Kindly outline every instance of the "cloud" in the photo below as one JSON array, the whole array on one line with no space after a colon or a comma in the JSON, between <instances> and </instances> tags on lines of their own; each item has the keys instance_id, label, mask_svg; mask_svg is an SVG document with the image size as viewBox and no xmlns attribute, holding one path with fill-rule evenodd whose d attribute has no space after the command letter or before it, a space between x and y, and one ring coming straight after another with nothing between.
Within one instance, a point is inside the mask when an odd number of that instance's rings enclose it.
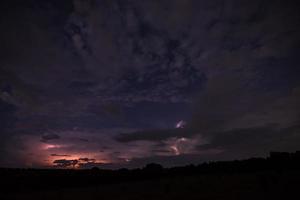
<instances>
[{"instance_id":1,"label":"cloud","mask_svg":"<svg viewBox=\"0 0 300 200\"><path fill-rule=\"evenodd\" d=\"M48 134L44 134L41 138L41 142L47 143L48 141L53 140L57 140L61 138L60 136L54 133L46 133Z\"/></svg>"},{"instance_id":2,"label":"cloud","mask_svg":"<svg viewBox=\"0 0 300 200\"><path fill-rule=\"evenodd\" d=\"M87 168L85 167L90 166L102 164L102 163L97 161L97 160L93 158L89 158L85 157L86 158L70 159L64 159L54 160L53 163L55 167L59 167L66 168L72 167Z\"/></svg>"},{"instance_id":3,"label":"cloud","mask_svg":"<svg viewBox=\"0 0 300 200\"><path fill-rule=\"evenodd\" d=\"M84 138L79 138L77 139L83 142L89 142L89 140Z\"/></svg>"},{"instance_id":4,"label":"cloud","mask_svg":"<svg viewBox=\"0 0 300 200\"><path fill-rule=\"evenodd\" d=\"M124 133L121 133L115 137L116 141L127 143L125 142L140 141L144 140L149 141L160 141L173 137L188 137L199 133L195 130L186 128L182 128L178 129L173 128L173 129L153 130L147 130Z\"/></svg>"},{"instance_id":5,"label":"cloud","mask_svg":"<svg viewBox=\"0 0 300 200\"><path fill-rule=\"evenodd\" d=\"M97 160L96 159L86 158L79 158L78 160L81 162L88 162L93 163Z\"/></svg>"},{"instance_id":6,"label":"cloud","mask_svg":"<svg viewBox=\"0 0 300 200\"><path fill-rule=\"evenodd\" d=\"M58 160L54 160L53 163L53 165L54 163L56 167L68 168L69 167L74 167L78 164L78 160L71 160L62 159Z\"/></svg>"},{"instance_id":7,"label":"cloud","mask_svg":"<svg viewBox=\"0 0 300 200\"><path fill-rule=\"evenodd\" d=\"M271 151L296 151L298 148L300 136L299 132L300 128L299 124L290 127L282 128L279 127L275 124L271 124L261 127L256 127L241 129L236 129L215 133L213 138L211 139L210 143L198 146L199 152L211 149L218 149L222 151L223 157L232 158L242 158L246 156L258 156L267 155Z\"/></svg>"},{"instance_id":8,"label":"cloud","mask_svg":"<svg viewBox=\"0 0 300 200\"><path fill-rule=\"evenodd\" d=\"M72 155L64 154L51 154L51 156L56 157L70 157Z\"/></svg>"},{"instance_id":9,"label":"cloud","mask_svg":"<svg viewBox=\"0 0 300 200\"><path fill-rule=\"evenodd\" d=\"M0 98L0 121L1 119L0 131L6 131L10 128L12 127L16 120L14 115L17 109L14 105L1 100Z\"/></svg>"}]
</instances>

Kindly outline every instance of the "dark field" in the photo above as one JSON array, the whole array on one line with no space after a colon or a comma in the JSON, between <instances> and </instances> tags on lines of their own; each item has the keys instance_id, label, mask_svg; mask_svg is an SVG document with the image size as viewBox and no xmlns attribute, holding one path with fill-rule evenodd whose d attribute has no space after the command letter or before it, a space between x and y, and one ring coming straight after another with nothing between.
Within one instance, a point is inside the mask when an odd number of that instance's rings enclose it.
<instances>
[{"instance_id":1,"label":"dark field","mask_svg":"<svg viewBox=\"0 0 300 200\"><path fill-rule=\"evenodd\" d=\"M1 188L3 189L0 199L40 199L44 200L61 199L140 199L250 199L298 199L300 184L299 152L294 154L276 154L266 159L260 158L238 161L215 162L207 163L196 166L192 165L188 166L164 169L159 164L150 164L141 169L130 170L124 169L114 171L112 170L101 170L96 168L89 170L60 170L6 169L1 169Z\"/></svg>"},{"instance_id":2,"label":"dark field","mask_svg":"<svg viewBox=\"0 0 300 200\"><path fill-rule=\"evenodd\" d=\"M298 196L300 185L299 181L300 175L300 171L291 171L282 173L270 172L251 173L235 174L217 174L186 176L178 176L160 179L118 183L114 184L108 184L93 186L71 188L59 189L13 192L4 195L2 199L48 199L109 199L166 199L292 199Z\"/></svg>"}]
</instances>

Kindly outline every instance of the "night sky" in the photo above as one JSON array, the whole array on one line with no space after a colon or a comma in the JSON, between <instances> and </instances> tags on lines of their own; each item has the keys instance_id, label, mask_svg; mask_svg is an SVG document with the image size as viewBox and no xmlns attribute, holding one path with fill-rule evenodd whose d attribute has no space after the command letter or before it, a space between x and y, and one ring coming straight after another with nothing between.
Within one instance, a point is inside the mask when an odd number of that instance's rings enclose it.
<instances>
[{"instance_id":1,"label":"night sky","mask_svg":"<svg viewBox=\"0 0 300 200\"><path fill-rule=\"evenodd\" d=\"M96 166L103 168L139 167L151 162L161 163L165 166L183 165L212 160L232 160L266 155L271 151L295 151L300 149L300 1L278 0L95 0L25 0L1 0L0 11L0 167L64 167L89 168Z\"/></svg>"}]
</instances>

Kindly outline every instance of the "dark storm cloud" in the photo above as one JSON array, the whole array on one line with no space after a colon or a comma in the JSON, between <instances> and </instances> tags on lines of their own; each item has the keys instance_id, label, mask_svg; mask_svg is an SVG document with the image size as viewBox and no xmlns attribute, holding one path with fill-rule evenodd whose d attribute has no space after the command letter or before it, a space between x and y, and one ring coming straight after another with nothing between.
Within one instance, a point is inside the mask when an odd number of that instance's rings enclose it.
<instances>
[{"instance_id":1,"label":"dark storm cloud","mask_svg":"<svg viewBox=\"0 0 300 200\"><path fill-rule=\"evenodd\" d=\"M89 140L84 138L78 138L80 141L85 142L89 142Z\"/></svg>"},{"instance_id":2,"label":"dark storm cloud","mask_svg":"<svg viewBox=\"0 0 300 200\"><path fill-rule=\"evenodd\" d=\"M36 30L47 36L45 42L49 43L50 50L59 50L60 54L55 56L54 63L41 63L38 57L33 54L38 50L45 52L42 46L31 47L36 51L21 53L32 54L37 65L43 65L43 70L35 72L44 78L36 81L22 72L19 76L26 80L34 81L42 91L47 87L47 99L40 99L43 106L38 110L42 113L52 111L82 113L87 106L94 106L95 97L103 101L125 101L129 102L150 101L158 102L165 101L177 102L190 100L189 92L199 91L203 88L207 78L205 74L207 66L214 68L218 64L229 65L236 64L242 55L249 54L248 58L252 63L254 54L253 45L259 50L261 46L270 49L264 41L272 43L277 37L269 39L271 33L267 31L264 36L257 30L265 23L272 29L279 29L280 25L272 23L268 17L267 6L264 2L259 4L248 2L243 5L233 2L223 4L219 1L214 1L209 3L202 1L167 2L161 3L157 1L142 3L136 1L116 2L88 2L81 3L68 1L68 3L61 4L53 3L37 3L38 9L47 9L47 14L42 19L38 19L39 13L28 16L32 23L25 32L31 36L36 32L27 32L31 29ZM286 34L290 37L281 43L297 46L296 29L282 34ZM54 68L49 74L48 71L54 67L59 65L74 66L74 68ZM289 29L294 28L294 20L286 24ZM43 20L49 25L44 27L37 26ZM65 63L76 57L78 62ZM286 47L283 51L291 51L290 45ZM71 98L76 99L72 104L68 104ZM283 20L287 21L290 17L282 16ZM37 8L28 6L26 9L33 10ZM55 27L54 24L58 19L62 19ZM196 12L197 7L205 12ZM269 10L276 8L275 2ZM216 32L221 34L214 35L209 32ZM69 56L62 52L72 52ZM52 87L45 83L55 83ZM64 38L63 41L53 39L57 38ZM249 24L248 31L244 24ZM53 71L59 72L55 77ZM16 70L15 65L9 68ZM46 55L53 55L51 51ZM59 87L66 84L68 87ZM283 12L287 12L289 6ZM164 20L158 20L161 16ZM15 48L11 44L9 48ZM227 47L231 45L238 47ZM59 76L64 77L64 81ZM199 18L203 20L194 20Z\"/></svg>"},{"instance_id":3,"label":"dark storm cloud","mask_svg":"<svg viewBox=\"0 0 300 200\"><path fill-rule=\"evenodd\" d=\"M300 114L298 107L299 94L299 87L296 87L289 90L281 91L275 89L272 91L259 92L252 89L241 87L240 80L239 78L227 80L224 76L225 80L216 81L210 90L207 91L199 100L195 108L195 112L191 122L191 126L206 135L221 130L226 130L226 129L264 126L270 123L274 123L281 127L286 127L298 123ZM227 81L227 87L222 87L223 81ZM222 101L218 100L222 97Z\"/></svg>"},{"instance_id":4,"label":"dark storm cloud","mask_svg":"<svg viewBox=\"0 0 300 200\"><path fill-rule=\"evenodd\" d=\"M82 162L91 162L92 163L96 161L95 159L87 158L79 158L78 160Z\"/></svg>"},{"instance_id":5,"label":"dark storm cloud","mask_svg":"<svg viewBox=\"0 0 300 200\"><path fill-rule=\"evenodd\" d=\"M0 118L1 122L0 129L1 132L7 131L7 129L12 128L13 124L14 124L15 120L14 114L16 110L16 107L13 105L1 100L0 98Z\"/></svg>"},{"instance_id":6,"label":"dark storm cloud","mask_svg":"<svg viewBox=\"0 0 300 200\"><path fill-rule=\"evenodd\" d=\"M201 145L198 148L200 152L211 149L218 149L222 151L221 155L229 157L242 158L248 156L252 156L267 155L271 151L275 149L278 151L295 151L299 148L299 144L300 134L299 136L300 126L297 125L285 128L278 128L275 123L264 127L256 127L244 129L236 129L219 133L213 138L209 144Z\"/></svg>"},{"instance_id":7,"label":"dark storm cloud","mask_svg":"<svg viewBox=\"0 0 300 200\"><path fill-rule=\"evenodd\" d=\"M72 155L64 154L51 154L51 156L56 157L70 157Z\"/></svg>"},{"instance_id":8,"label":"dark storm cloud","mask_svg":"<svg viewBox=\"0 0 300 200\"><path fill-rule=\"evenodd\" d=\"M64 168L69 167L74 167L78 165L81 168L87 168L87 166L91 166L100 164L101 163L97 163L95 159L89 158L80 158L78 159L64 159L54 160L53 163L56 167L60 167Z\"/></svg>"},{"instance_id":9,"label":"dark storm cloud","mask_svg":"<svg viewBox=\"0 0 300 200\"><path fill-rule=\"evenodd\" d=\"M46 143L51 140L56 140L62 138L60 136L54 133L48 133L46 134L41 137L41 141Z\"/></svg>"},{"instance_id":10,"label":"dark storm cloud","mask_svg":"<svg viewBox=\"0 0 300 200\"><path fill-rule=\"evenodd\" d=\"M82 169L93 169L91 168L96 167L106 169L119 169L120 166L117 165L117 166L113 164L109 164L98 162L88 162L86 163L79 163L79 168Z\"/></svg>"},{"instance_id":11,"label":"dark storm cloud","mask_svg":"<svg viewBox=\"0 0 300 200\"><path fill-rule=\"evenodd\" d=\"M54 160L53 163L53 165L54 163L56 167L60 167L64 168L69 167L73 167L78 164L79 161L77 160L73 160L62 159L58 160Z\"/></svg>"},{"instance_id":12,"label":"dark storm cloud","mask_svg":"<svg viewBox=\"0 0 300 200\"><path fill-rule=\"evenodd\" d=\"M139 131L128 133L120 133L115 139L117 140L115 141L127 143L128 142L145 140L150 141L160 141L173 137L189 137L200 133L196 131L198 130L186 129L183 128L177 129L173 128L175 129L157 130L149 130Z\"/></svg>"},{"instance_id":13,"label":"dark storm cloud","mask_svg":"<svg viewBox=\"0 0 300 200\"><path fill-rule=\"evenodd\" d=\"M0 138L1 136L0 145L0 163L5 163L16 162L11 159L7 160L7 157L13 157L14 152L9 151L10 142L13 136L12 131L14 127L17 120L15 116L15 113L17 109L15 105L6 102L1 99L0 100Z\"/></svg>"}]
</instances>

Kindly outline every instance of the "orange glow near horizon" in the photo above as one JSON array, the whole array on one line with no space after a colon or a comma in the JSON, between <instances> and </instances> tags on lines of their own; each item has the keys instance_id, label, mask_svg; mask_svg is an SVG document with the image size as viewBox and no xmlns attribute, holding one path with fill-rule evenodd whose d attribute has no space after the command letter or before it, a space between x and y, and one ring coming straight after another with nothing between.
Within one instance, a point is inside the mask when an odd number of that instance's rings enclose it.
<instances>
[{"instance_id":1,"label":"orange glow near horizon","mask_svg":"<svg viewBox=\"0 0 300 200\"><path fill-rule=\"evenodd\" d=\"M60 140L60 143L48 143L40 142L39 138L28 137L24 139L26 142L26 146L28 150L23 156L24 162L28 167L32 167L36 166L48 168L72 168L76 169L85 164L92 163L98 164L103 163L103 164L115 162L108 156L110 155L102 152L102 153L96 150L91 150L89 151L85 150L82 152L74 150L74 144L70 143L62 143ZM61 160L61 162L54 163L57 160ZM65 166L63 160L65 160L66 165ZM74 164L71 162L74 161Z\"/></svg>"},{"instance_id":2,"label":"orange glow near horizon","mask_svg":"<svg viewBox=\"0 0 300 200\"><path fill-rule=\"evenodd\" d=\"M106 159L100 159L95 157L100 157L93 153L77 153L79 154L65 155L59 155L53 156L49 155L45 161L45 165L49 167L59 167L53 162L56 160L77 160L78 162L73 166L65 167L68 168L75 168L75 169L80 167L80 164L89 163L87 162L79 159L86 158L91 159L93 164L94 163L97 164L97 163L101 163L105 164L107 163L111 163L110 161Z\"/></svg>"}]
</instances>

